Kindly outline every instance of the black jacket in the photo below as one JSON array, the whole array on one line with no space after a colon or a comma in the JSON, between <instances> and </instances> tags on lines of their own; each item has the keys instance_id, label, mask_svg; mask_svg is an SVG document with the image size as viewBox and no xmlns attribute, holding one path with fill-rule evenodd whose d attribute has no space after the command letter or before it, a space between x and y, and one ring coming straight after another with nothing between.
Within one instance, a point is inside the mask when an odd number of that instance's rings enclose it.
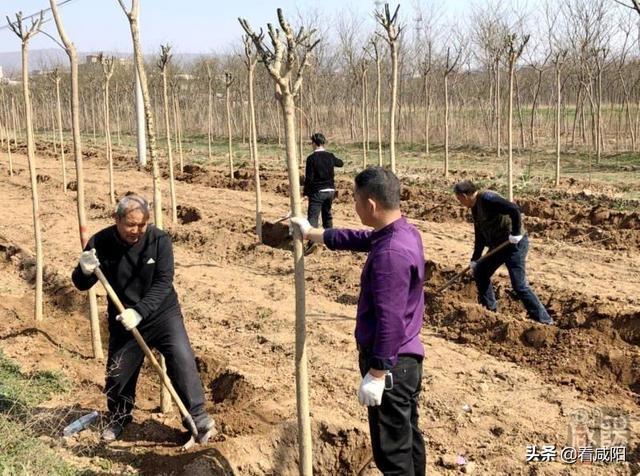
<instances>
[{"instance_id":1,"label":"black jacket","mask_svg":"<svg viewBox=\"0 0 640 476\"><path fill-rule=\"evenodd\" d=\"M309 196L323 189L335 189L334 178L334 167L341 167L344 165L343 161L331 153L326 151L316 151L307 157L303 193L304 196Z\"/></svg>"},{"instance_id":2,"label":"black jacket","mask_svg":"<svg viewBox=\"0 0 640 476\"><path fill-rule=\"evenodd\" d=\"M515 204L505 199L495 192L491 191L483 191L478 193L476 202L471 209L474 223L475 236L474 249L471 260L476 261L481 257L484 247L488 247L492 249L508 239L509 234L516 235L526 234L526 231L522 223L520 208Z\"/></svg>"},{"instance_id":3,"label":"black jacket","mask_svg":"<svg viewBox=\"0 0 640 476\"><path fill-rule=\"evenodd\" d=\"M120 239L115 224L93 235L84 250L95 248L103 273L126 308L134 308L142 317L144 323L179 312L178 298L173 286L174 268L174 259L170 237L163 231L152 225L148 226L147 231L135 245L130 245ZM85 276L78 264L72 274L73 283L80 290L89 290L97 281L95 275ZM109 320L113 320L119 313L110 299L108 305Z\"/></svg>"}]
</instances>

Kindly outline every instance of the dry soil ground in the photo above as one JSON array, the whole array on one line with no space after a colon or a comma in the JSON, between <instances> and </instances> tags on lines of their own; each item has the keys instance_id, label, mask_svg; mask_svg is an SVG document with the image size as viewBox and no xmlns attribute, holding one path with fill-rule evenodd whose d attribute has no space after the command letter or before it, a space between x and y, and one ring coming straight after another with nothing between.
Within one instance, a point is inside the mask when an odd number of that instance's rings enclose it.
<instances>
[{"instance_id":1,"label":"dry soil ground","mask_svg":"<svg viewBox=\"0 0 640 476\"><path fill-rule=\"evenodd\" d=\"M640 221L637 211L618 211L606 198L584 192L575 182L554 200L535 195L520 200L532 238L529 265L530 280L558 324L547 328L530 322L509 291L507 273L501 269L496 279L501 311L489 314L476 304L472 282L465 280L438 297L432 292L468 260L473 240L471 224L447 192L450 181L430 176L404 179L403 202L404 212L421 231L428 263L427 306L423 336L427 351L420 424L427 439L429 474L456 474L458 454L465 458L468 473L494 475L545 474L624 475L640 472L637 416L640 402L640 250ZM167 225L175 243L176 285L209 400L208 407L221 431L212 443L181 453L176 446L180 425L176 413L166 416L157 413L159 386L149 368L139 383L136 417L121 441L106 446L99 443L97 427L62 443L59 429L81 413L106 407L101 391L104 380L103 364L92 359L84 296L71 287L70 274L79 252L74 191L62 192L59 162L44 150L37 156L46 270L46 307L44 323L33 322L32 214L26 156L14 155L17 176L0 180L3 209L0 226L0 349L26 369L58 369L74 383L73 391L46 403L37 432L66 459L100 473L281 475L297 473L294 364L294 306L292 260L286 226L265 224L265 244L256 245L253 233L253 185L250 171L241 170L233 182L220 170L189 166L176 185L182 223ZM315 468L316 474L377 474L371 463L365 412L355 397L359 379L352 335L362 255L321 249L306 259L308 353ZM600 464L524 463L527 444L565 446L569 424L576 408L629 416L630 433L626 464ZM87 203L91 234L111 223L106 168L100 155L86 159ZM287 180L275 167L263 172L265 219L271 222L288 211ZM151 176L132 167L132 158L120 157L115 169L118 194L134 190L151 197ZM349 179L341 179L335 211L336 227L359 227L351 201ZM104 293L99 289L101 312L105 307Z\"/></svg>"}]
</instances>

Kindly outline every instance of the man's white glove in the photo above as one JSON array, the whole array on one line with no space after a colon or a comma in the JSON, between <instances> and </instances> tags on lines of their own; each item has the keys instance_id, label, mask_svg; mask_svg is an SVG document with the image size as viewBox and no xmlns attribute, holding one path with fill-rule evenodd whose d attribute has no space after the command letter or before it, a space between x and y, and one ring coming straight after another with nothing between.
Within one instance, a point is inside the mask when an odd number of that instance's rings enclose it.
<instances>
[{"instance_id":1,"label":"man's white glove","mask_svg":"<svg viewBox=\"0 0 640 476\"><path fill-rule=\"evenodd\" d=\"M290 217L290 230L292 230L292 225L295 225L300 231L303 238L307 238L306 237L308 233L312 228L312 227L307 218L301 217Z\"/></svg>"},{"instance_id":2,"label":"man's white glove","mask_svg":"<svg viewBox=\"0 0 640 476\"><path fill-rule=\"evenodd\" d=\"M368 406L379 406L382 400L382 396L385 388L385 377L377 378L368 373L367 373L362 380L358 393L358 399L360 404Z\"/></svg>"},{"instance_id":3,"label":"man's white glove","mask_svg":"<svg viewBox=\"0 0 640 476\"><path fill-rule=\"evenodd\" d=\"M97 257L95 248L88 251L84 251L81 255L79 262L80 267L84 275L89 276L94 273L95 269L101 265Z\"/></svg>"},{"instance_id":4,"label":"man's white glove","mask_svg":"<svg viewBox=\"0 0 640 476\"><path fill-rule=\"evenodd\" d=\"M475 272L477 265L477 261L470 261L469 266L470 269L472 273L476 273Z\"/></svg>"},{"instance_id":5,"label":"man's white glove","mask_svg":"<svg viewBox=\"0 0 640 476\"><path fill-rule=\"evenodd\" d=\"M517 244L522 240L523 236L524 235L512 235L510 234L508 238L509 242L513 244Z\"/></svg>"},{"instance_id":6,"label":"man's white glove","mask_svg":"<svg viewBox=\"0 0 640 476\"><path fill-rule=\"evenodd\" d=\"M130 331L136 327L142 321L142 317L135 309L129 308L116 317L116 320L121 322L127 331Z\"/></svg>"}]
</instances>

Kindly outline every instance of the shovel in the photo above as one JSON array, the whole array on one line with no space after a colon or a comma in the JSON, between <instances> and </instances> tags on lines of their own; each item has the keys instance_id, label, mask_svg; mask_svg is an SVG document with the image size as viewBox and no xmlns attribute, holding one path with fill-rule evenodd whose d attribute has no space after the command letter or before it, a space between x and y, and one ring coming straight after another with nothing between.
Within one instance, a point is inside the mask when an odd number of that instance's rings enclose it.
<instances>
[{"instance_id":1,"label":"shovel","mask_svg":"<svg viewBox=\"0 0 640 476\"><path fill-rule=\"evenodd\" d=\"M174 388L168 376L164 371L137 329L134 328L130 331L160 377L163 385L167 388L172 398L176 404L184 421L185 420L194 439L197 437L198 433L195 423ZM125 308L99 267L97 267L94 272L99 281L102 283L109 297L120 313L124 312ZM191 440L183 447L187 450L190 445Z\"/></svg>"},{"instance_id":2,"label":"shovel","mask_svg":"<svg viewBox=\"0 0 640 476\"><path fill-rule=\"evenodd\" d=\"M449 287L462 276L468 272L471 268L470 264L449 280L435 291L435 295L440 293ZM495 254L510 244L511 243L507 240L492 250L488 252L483 256L476 262L478 264Z\"/></svg>"}]
</instances>

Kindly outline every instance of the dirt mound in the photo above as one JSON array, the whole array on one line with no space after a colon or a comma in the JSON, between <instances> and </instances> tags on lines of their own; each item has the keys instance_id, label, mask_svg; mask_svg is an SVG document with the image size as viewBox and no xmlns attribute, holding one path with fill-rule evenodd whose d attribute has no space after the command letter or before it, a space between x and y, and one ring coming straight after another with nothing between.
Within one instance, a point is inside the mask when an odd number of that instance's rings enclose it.
<instances>
[{"instance_id":1,"label":"dirt mound","mask_svg":"<svg viewBox=\"0 0 640 476\"><path fill-rule=\"evenodd\" d=\"M282 222L278 223L264 222L262 226L262 240L264 245L274 248L292 250L292 238L289 233L289 228L287 224Z\"/></svg>"},{"instance_id":2,"label":"dirt mound","mask_svg":"<svg viewBox=\"0 0 640 476\"><path fill-rule=\"evenodd\" d=\"M179 219L182 224L186 224L201 220L203 216L197 208L185 205L177 205L177 214Z\"/></svg>"},{"instance_id":3,"label":"dirt mound","mask_svg":"<svg viewBox=\"0 0 640 476\"><path fill-rule=\"evenodd\" d=\"M359 475L362 471L371 461L371 452L369 442L369 436L367 432L357 428L341 428L335 425L320 422L315 429L319 438L314 438L314 474L346 475Z\"/></svg>"},{"instance_id":4,"label":"dirt mound","mask_svg":"<svg viewBox=\"0 0 640 476\"><path fill-rule=\"evenodd\" d=\"M235 371L225 370L209 383L208 387L211 392L213 401L218 404L228 404L235 405L242 401L249 399L253 395L254 390L250 384L246 381L245 377Z\"/></svg>"},{"instance_id":5,"label":"dirt mound","mask_svg":"<svg viewBox=\"0 0 640 476\"><path fill-rule=\"evenodd\" d=\"M45 265L43 269L43 290L56 306L67 311L75 309L84 304L86 298L76 290L70 283L68 277L62 276L50 267ZM18 269L22 278L30 284L34 284L36 279L36 263L35 256L29 251L17 245L10 243L0 235L0 258L10 262Z\"/></svg>"}]
</instances>

